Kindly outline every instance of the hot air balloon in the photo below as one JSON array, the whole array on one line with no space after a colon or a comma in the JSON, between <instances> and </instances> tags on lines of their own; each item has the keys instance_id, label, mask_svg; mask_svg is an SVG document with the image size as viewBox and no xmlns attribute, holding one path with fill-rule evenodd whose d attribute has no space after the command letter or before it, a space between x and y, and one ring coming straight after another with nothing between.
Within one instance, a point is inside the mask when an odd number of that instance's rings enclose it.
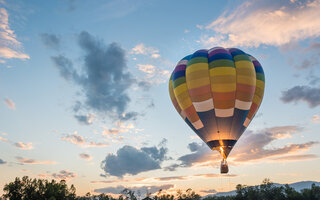
<instances>
[{"instance_id":1,"label":"hot air balloon","mask_svg":"<svg viewBox=\"0 0 320 200\"><path fill-rule=\"evenodd\" d=\"M252 56L236 48L229 48L215 47L209 50L203 49L185 57L178 63L171 75L169 82L169 91L171 100L176 110L193 131L208 145L210 149L219 151L222 156L221 167L220 169L221 173L228 173L228 167L226 159L239 138L249 125L259 108L264 94L265 80L264 72L259 62Z\"/></svg>"}]
</instances>

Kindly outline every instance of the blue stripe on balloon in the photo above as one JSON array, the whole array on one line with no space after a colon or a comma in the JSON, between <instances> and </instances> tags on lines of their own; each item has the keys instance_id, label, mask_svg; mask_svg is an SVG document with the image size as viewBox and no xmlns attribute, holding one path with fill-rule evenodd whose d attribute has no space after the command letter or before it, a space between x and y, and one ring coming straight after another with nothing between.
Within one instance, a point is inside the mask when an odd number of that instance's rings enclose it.
<instances>
[{"instance_id":1,"label":"blue stripe on balloon","mask_svg":"<svg viewBox=\"0 0 320 200\"><path fill-rule=\"evenodd\" d=\"M260 67L255 67L255 69L256 73L260 73L264 74L264 72L262 68L263 67L258 66Z\"/></svg>"},{"instance_id":2,"label":"blue stripe on balloon","mask_svg":"<svg viewBox=\"0 0 320 200\"><path fill-rule=\"evenodd\" d=\"M173 74L173 81L174 81L179 78L182 77L186 76L185 75L185 70L181 70L183 71L178 71Z\"/></svg>"},{"instance_id":3,"label":"blue stripe on balloon","mask_svg":"<svg viewBox=\"0 0 320 200\"><path fill-rule=\"evenodd\" d=\"M234 114L232 123L231 132L232 134L237 136L237 139L241 136L242 132L240 132L241 127L242 127L245 120L249 112L249 110L242 110L235 108L234 110Z\"/></svg>"},{"instance_id":4,"label":"blue stripe on balloon","mask_svg":"<svg viewBox=\"0 0 320 200\"><path fill-rule=\"evenodd\" d=\"M189 55L183 58L182 60L188 60L189 61L191 59L192 55L193 54Z\"/></svg>"},{"instance_id":5,"label":"blue stripe on balloon","mask_svg":"<svg viewBox=\"0 0 320 200\"><path fill-rule=\"evenodd\" d=\"M235 48L231 48L230 50L229 48L229 51L233 57L234 57L238 55L248 55L239 49Z\"/></svg>"},{"instance_id":6,"label":"blue stripe on balloon","mask_svg":"<svg viewBox=\"0 0 320 200\"><path fill-rule=\"evenodd\" d=\"M207 58L208 57L208 53L206 52L200 51L195 52L192 56L192 58L199 57L203 57Z\"/></svg>"},{"instance_id":7,"label":"blue stripe on balloon","mask_svg":"<svg viewBox=\"0 0 320 200\"><path fill-rule=\"evenodd\" d=\"M229 117L217 117L218 128L220 133L225 135L229 135L231 128L233 120L233 116Z\"/></svg>"},{"instance_id":8,"label":"blue stripe on balloon","mask_svg":"<svg viewBox=\"0 0 320 200\"><path fill-rule=\"evenodd\" d=\"M205 138L209 139L211 134L212 135L217 134L218 129L217 128L217 124L215 114L213 109L205 112L197 112L198 115L203 124L205 129L206 129L206 133L210 135L204 135L204 139ZM207 141L208 140L204 141L207 142Z\"/></svg>"},{"instance_id":9,"label":"blue stripe on balloon","mask_svg":"<svg viewBox=\"0 0 320 200\"><path fill-rule=\"evenodd\" d=\"M217 53L219 54L215 54L211 56L210 56L208 61L209 63L215 60L224 59L232 60L233 62L233 59L231 55L226 53Z\"/></svg>"},{"instance_id":10,"label":"blue stripe on balloon","mask_svg":"<svg viewBox=\"0 0 320 200\"><path fill-rule=\"evenodd\" d=\"M208 135L208 134L205 128L204 127L200 129L198 129L198 130L194 128L194 127L188 119L187 117L185 120L185 121L194 132L204 141L206 141L204 137Z\"/></svg>"}]
</instances>

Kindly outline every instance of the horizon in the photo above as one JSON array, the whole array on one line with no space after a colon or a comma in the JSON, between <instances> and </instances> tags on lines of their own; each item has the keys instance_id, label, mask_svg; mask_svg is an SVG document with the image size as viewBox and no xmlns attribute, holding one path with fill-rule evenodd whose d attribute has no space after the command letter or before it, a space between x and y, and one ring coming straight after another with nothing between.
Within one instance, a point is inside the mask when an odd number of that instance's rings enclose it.
<instances>
[{"instance_id":1,"label":"horizon","mask_svg":"<svg viewBox=\"0 0 320 200\"><path fill-rule=\"evenodd\" d=\"M122 188L150 189L157 192L160 188L169 193L179 189L184 190L191 188L202 196L233 190L237 184L258 185L266 178L281 184L309 181L320 182L320 137L319 133L320 122L320 0L252 1L240 1L230 0L222 2L206 0L200 3L192 1L176 1L140 0L78 1L70 0L44 1L0 0L0 153L0 188L18 177L27 176L35 178L66 180L68 185L74 184L78 195L103 192L111 194ZM218 151L212 151L181 118L172 104L168 90L170 77L179 60L201 49L210 49L217 46L228 48L236 47L253 56L261 63L265 74L265 91L261 106L250 124L228 156L229 171L228 175L221 175L219 168L222 157Z\"/></svg>"}]
</instances>

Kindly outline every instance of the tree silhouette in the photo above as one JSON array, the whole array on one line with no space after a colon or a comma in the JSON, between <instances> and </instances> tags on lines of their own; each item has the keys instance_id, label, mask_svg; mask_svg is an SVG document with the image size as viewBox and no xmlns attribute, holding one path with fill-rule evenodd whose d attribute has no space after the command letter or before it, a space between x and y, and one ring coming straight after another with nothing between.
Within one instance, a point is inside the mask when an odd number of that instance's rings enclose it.
<instances>
[{"instance_id":1,"label":"tree silhouette","mask_svg":"<svg viewBox=\"0 0 320 200\"><path fill-rule=\"evenodd\" d=\"M64 180L58 182L54 180L49 181L41 179L31 179L25 176L21 179L17 178L12 182L5 185L3 189L4 193L3 198L11 200L117 200L109 195L104 194L92 195L89 191L85 196L79 197L75 196L76 189L72 184L69 189ZM272 183L269 179L264 179L262 183L258 186L249 186L238 184L236 187L236 195L230 196L208 196L202 199L205 200L279 200L320 200L320 187L313 184L311 188L304 189L300 192L296 190L288 185L278 187ZM186 191L178 190L175 195L170 194L166 194L160 189L154 197L147 191L146 197L142 200L199 200L201 199L200 195L195 193L192 189L188 188ZM139 194L137 199L135 192L129 189L124 189L118 199L119 200L134 200L141 199Z\"/></svg>"},{"instance_id":2,"label":"tree silhouette","mask_svg":"<svg viewBox=\"0 0 320 200\"><path fill-rule=\"evenodd\" d=\"M57 182L53 179L50 183L48 180L38 179L32 179L27 177L29 176L25 176L21 179L17 177L14 182L5 185L3 189L4 193L3 197L12 200L38 200L42 199L55 200L76 200L76 193L75 195L76 189L72 184L69 189L64 180Z\"/></svg>"}]
</instances>

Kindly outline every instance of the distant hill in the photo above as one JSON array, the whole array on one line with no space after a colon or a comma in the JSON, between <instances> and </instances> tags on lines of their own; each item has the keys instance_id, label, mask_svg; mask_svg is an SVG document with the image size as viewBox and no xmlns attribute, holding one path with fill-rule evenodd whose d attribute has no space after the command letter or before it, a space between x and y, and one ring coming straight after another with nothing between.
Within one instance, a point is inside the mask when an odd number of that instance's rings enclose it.
<instances>
[{"instance_id":1,"label":"distant hill","mask_svg":"<svg viewBox=\"0 0 320 200\"><path fill-rule=\"evenodd\" d=\"M300 181L302 182L298 182L289 184L287 184L291 187L295 189L295 190L300 192L300 190L307 188L311 188L311 186L313 183L317 186L320 186L320 182L310 181ZM211 195L208 195L204 197L211 196L232 196L236 195L236 190L231 190L233 191L225 192L219 192L215 194ZM277 187L283 186L286 184L272 183Z\"/></svg>"}]
</instances>

